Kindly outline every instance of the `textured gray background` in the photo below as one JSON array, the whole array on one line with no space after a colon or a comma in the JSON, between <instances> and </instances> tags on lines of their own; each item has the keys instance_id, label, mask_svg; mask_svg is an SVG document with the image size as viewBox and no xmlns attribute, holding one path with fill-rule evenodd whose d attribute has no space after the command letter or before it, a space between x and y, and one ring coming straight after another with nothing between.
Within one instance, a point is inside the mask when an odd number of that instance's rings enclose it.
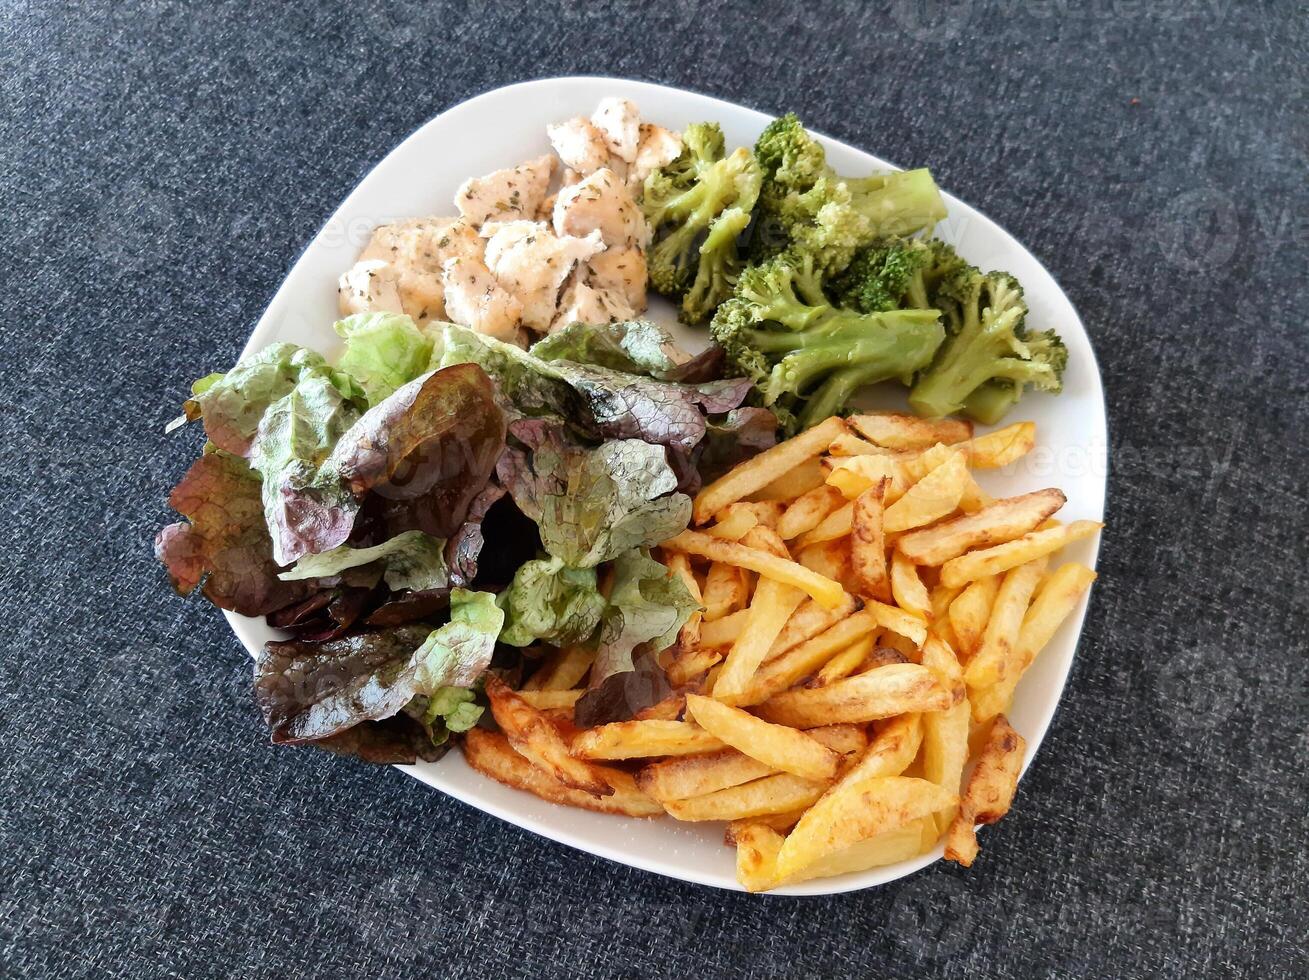
<instances>
[{"instance_id":1,"label":"textured gray background","mask_svg":"<svg viewBox=\"0 0 1309 980\"><path fill-rule=\"evenodd\" d=\"M1306 20L1304 3L1043 2L842 4L577 3L301 4L64 3L0 0L0 260L3 572L0 598L0 974L19 976L843 976L1305 976L1306 960L1306 460ZM249 662L215 610L172 597L148 550L168 489L188 464L193 440L161 435L190 378L229 364L289 265L349 188L404 135L456 102L509 81L563 73L609 73L685 85L769 111L796 110L812 125L901 163L931 165L943 186L991 214L1042 257L1080 310L1097 347L1109 396L1114 463L1100 582L1062 709L1010 817L989 833L971 874L939 866L884 889L820 901L743 897L675 883L577 854L479 814L401 775L302 750L271 749L247 692Z\"/></svg>"}]
</instances>

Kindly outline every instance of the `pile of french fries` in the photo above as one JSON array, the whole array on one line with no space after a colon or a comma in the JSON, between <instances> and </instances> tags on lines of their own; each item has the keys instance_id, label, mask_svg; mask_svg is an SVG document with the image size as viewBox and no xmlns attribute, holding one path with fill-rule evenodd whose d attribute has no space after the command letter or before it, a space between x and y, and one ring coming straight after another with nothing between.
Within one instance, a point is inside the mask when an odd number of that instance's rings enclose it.
<instances>
[{"instance_id":1,"label":"pile of french fries","mask_svg":"<svg viewBox=\"0 0 1309 980\"><path fill-rule=\"evenodd\" d=\"M945 858L969 866L979 850L975 827L1000 820L1012 804L1026 745L1005 717L1020 679L1096 577L1081 563L1050 564L1058 550L1099 530L1097 521L1054 521L1065 495L1054 488L996 500L980 487L972 473L1009 465L1035 446L1035 424L1021 423L975 438L970 423L882 413L831 419L749 460L703 490L694 501L694 527L661 544L662 560L701 602L662 663L676 693L626 721L578 730L571 709L584 691L594 653L581 647L559 650L516 692L494 677L485 686L499 732L474 728L463 744L473 768L553 802L631 816L669 815L684 821L727 821L726 842L736 847L738 879L751 892L897 862L933 849L943 836Z\"/></svg>"}]
</instances>

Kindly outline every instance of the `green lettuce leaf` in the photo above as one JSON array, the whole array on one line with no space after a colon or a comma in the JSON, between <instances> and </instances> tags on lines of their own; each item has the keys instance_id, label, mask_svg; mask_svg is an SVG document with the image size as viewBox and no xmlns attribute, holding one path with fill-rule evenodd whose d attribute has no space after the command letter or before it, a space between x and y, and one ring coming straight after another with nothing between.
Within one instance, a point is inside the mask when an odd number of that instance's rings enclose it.
<instances>
[{"instance_id":1,"label":"green lettuce leaf","mask_svg":"<svg viewBox=\"0 0 1309 980\"><path fill-rule=\"evenodd\" d=\"M543 419L525 419L511 423L510 432L527 450L509 445L499 461L497 475L521 511L537 523L544 548L572 568L590 568L635 548L653 545L682 531L690 520L691 498L675 492L678 482L662 447L634 439L610 440L592 449L575 443L560 422Z\"/></svg>"},{"instance_id":2,"label":"green lettuce leaf","mask_svg":"<svg viewBox=\"0 0 1309 980\"><path fill-rule=\"evenodd\" d=\"M374 547L358 548L343 545L321 554L306 555L290 570L279 575L281 581L295 581L314 578L329 578L349 569L380 561L386 563L383 578L389 588L397 591L407 589L417 592L442 588L448 584L448 571L444 556L445 541L418 531L406 531Z\"/></svg>"},{"instance_id":3,"label":"green lettuce leaf","mask_svg":"<svg viewBox=\"0 0 1309 980\"><path fill-rule=\"evenodd\" d=\"M345 348L338 365L340 369L356 379L365 391L370 405L377 405L400 387L427 372L433 349L433 341L421 331L408 315L391 313L368 313L354 315L337 322L333 328L345 341Z\"/></svg>"},{"instance_id":4,"label":"green lettuce leaf","mask_svg":"<svg viewBox=\"0 0 1309 980\"><path fill-rule=\"evenodd\" d=\"M593 688L612 675L634 670L633 651L646 644L652 652L659 652L672 644L691 613L700 607L681 580L643 550L633 550L618 557L613 564L613 578L608 603L601 617L596 660L590 677Z\"/></svg>"},{"instance_id":5,"label":"green lettuce leaf","mask_svg":"<svg viewBox=\"0 0 1309 980\"><path fill-rule=\"evenodd\" d=\"M433 697L444 687L467 687L481 677L491 660L496 640L505 621L505 614L497 604L495 594L454 588L451 594L451 621L432 632L415 652L416 671L414 680L416 693Z\"/></svg>"},{"instance_id":6,"label":"green lettuce leaf","mask_svg":"<svg viewBox=\"0 0 1309 980\"><path fill-rule=\"evenodd\" d=\"M591 637L599 623L606 604L598 589L597 573L594 568L580 569L567 567L559 558L543 558L526 562L518 569L509 587L496 600L506 616L499 641L514 646L526 646L538 641L562 645L582 642Z\"/></svg>"},{"instance_id":7,"label":"green lettuce leaf","mask_svg":"<svg viewBox=\"0 0 1309 980\"><path fill-rule=\"evenodd\" d=\"M343 544L350 534L359 505L342 480L339 468L330 455L342 436L360 418L356 403L344 396L327 372L313 371L302 377L291 391L271 404L262 417L251 450L251 464L261 474L264 510L277 564L288 565L307 554L324 552Z\"/></svg>"},{"instance_id":8,"label":"green lettuce leaf","mask_svg":"<svg viewBox=\"0 0 1309 980\"><path fill-rule=\"evenodd\" d=\"M603 324L590 324L575 322L550 334L530 347L531 355L546 361L566 360L634 374L644 374L660 380L681 380L679 375L684 366L695 359L680 349L665 330L650 321L638 320Z\"/></svg>"}]
</instances>

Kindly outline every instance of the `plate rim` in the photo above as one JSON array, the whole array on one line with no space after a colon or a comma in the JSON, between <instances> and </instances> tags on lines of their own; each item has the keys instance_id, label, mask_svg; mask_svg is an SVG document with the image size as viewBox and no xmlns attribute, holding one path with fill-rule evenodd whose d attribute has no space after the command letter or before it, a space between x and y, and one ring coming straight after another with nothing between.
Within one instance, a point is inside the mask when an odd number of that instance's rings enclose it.
<instances>
[{"instance_id":1,"label":"plate rim","mask_svg":"<svg viewBox=\"0 0 1309 980\"><path fill-rule=\"evenodd\" d=\"M644 80L602 75L554 75L514 82L470 96L426 120L369 167L304 246L289 267L242 348L238 360L275 339L273 335L282 321L281 308L290 302L290 284L318 242L330 230L374 176L431 128L456 113L469 112L478 104L547 85L614 86L629 90L623 94L639 99L632 89L686 96L728 111L772 119L767 112L691 89ZM537 836L619 864L704 887L744 892L736 878L706 873L624 851L605 842L597 842L559 828L546 829L532 818L464 789L451 780L441 779L441 771L452 763L467 767L461 754L452 751L436 763L393 767L461 802ZM1099 429L1104 435L1103 445L1087 447L1093 466L1098 467L1098 513L1088 517L1103 520L1108 504L1109 421L1103 377L1091 337L1075 305L1042 260L1005 227L976 208L942 189L949 206L992 226L1038 266L1072 315L1089 351L1093 395L1100 407ZM767 892L768 896L819 897L878 887L902 879L936 863L942 856L942 844L906 862L828 878L813 879ZM1091 599L1089 590L1061 629L1076 625L1071 652L1058 680L1058 693L1051 708L1036 730L1026 734L1027 750L1020 774L1020 782L1034 762L1061 707L1083 634ZM233 634L253 657L261 644L248 636L248 624L261 621L221 610ZM814 128L809 129L828 146L875 160L878 165L901 169L887 160ZM1104 534L1098 533L1088 540L1084 563L1095 570ZM482 775L488 786L501 785ZM631 820L636 818L611 816L612 820Z\"/></svg>"}]
</instances>

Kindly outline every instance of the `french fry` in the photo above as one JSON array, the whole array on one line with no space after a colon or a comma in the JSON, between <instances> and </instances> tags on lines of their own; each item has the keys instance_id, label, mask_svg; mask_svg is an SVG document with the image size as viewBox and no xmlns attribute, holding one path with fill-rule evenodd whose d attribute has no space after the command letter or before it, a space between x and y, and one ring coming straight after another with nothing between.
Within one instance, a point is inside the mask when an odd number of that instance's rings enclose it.
<instances>
[{"instance_id":1,"label":"french fry","mask_svg":"<svg viewBox=\"0 0 1309 980\"><path fill-rule=\"evenodd\" d=\"M892 556L890 579L891 589L896 604L902 609L927 620L931 619L932 603L927 589L920 578L916 566L897 551Z\"/></svg>"},{"instance_id":2,"label":"french fry","mask_svg":"<svg viewBox=\"0 0 1309 980\"><path fill-rule=\"evenodd\" d=\"M686 821L734 820L786 812L809 806L821 796L827 786L826 782L805 779L788 773L779 773L716 792L680 800L672 800L664 803L665 810L676 819Z\"/></svg>"},{"instance_id":3,"label":"french fry","mask_svg":"<svg viewBox=\"0 0 1309 980\"><path fill-rule=\"evenodd\" d=\"M958 644L958 650L965 656L971 656L980 644L1000 583L1000 575L991 575L976 580L966 585L949 607L949 620Z\"/></svg>"},{"instance_id":4,"label":"french fry","mask_svg":"<svg viewBox=\"0 0 1309 980\"><path fill-rule=\"evenodd\" d=\"M702 599L703 608L702 623L711 623L745 606L748 600L748 583L741 569L730 563L715 560L710 566L706 576Z\"/></svg>"},{"instance_id":5,"label":"french fry","mask_svg":"<svg viewBox=\"0 0 1309 980\"><path fill-rule=\"evenodd\" d=\"M920 650L921 664L934 671L944 687L951 692L953 701L957 703L966 696L963 668L953 650L945 640L935 635L930 635Z\"/></svg>"},{"instance_id":6,"label":"french fry","mask_svg":"<svg viewBox=\"0 0 1309 980\"><path fill-rule=\"evenodd\" d=\"M972 438L974 426L969 421L951 418L931 420L894 412L877 413L851 415L847 421L863 437L880 446L895 450L925 449L937 443L949 444L962 442Z\"/></svg>"},{"instance_id":7,"label":"french fry","mask_svg":"<svg viewBox=\"0 0 1309 980\"><path fill-rule=\"evenodd\" d=\"M640 710L633 715L633 720L662 720L669 721L678 720L683 712L685 700L684 695L678 694L673 694Z\"/></svg>"},{"instance_id":8,"label":"french fry","mask_svg":"<svg viewBox=\"0 0 1309 980\"><path fill-rule=\"evenodd\" d=\"M654 799L665 801L701 796L767 776L775 772L773 768L734 749L723 749L712 753L673 757L656 762L642 768L636 775L637 786Z\"/></svg>"},{"instance_id":9,"label":"french fry","mask_svg":"<svg viewBox=\"0 0 1309 980\"><path fill-rule=\"evenodd\" d=\"M918 664L908 663L884 666L852 676L824 687L789 690L775 695L759 706L759 716L768 721L797 728L812 728L820 725L843 722L860 723L910 712L942 710L953 704L952 694L940 684L933 671Z\"/></svg>"},{"instance_id":10,"label":"french fry","mask_svg":"<svg viewBox=\"0 0 1309 980\"><path fill-rule=\"evenodd\" d=\"M839 489L848 501L853 499L884 478L891 480L886 492L885 503L893 503L901 497L910 485L903 466L898 456L882 455L864 455L832 460L827 477L827 483Z\"/></svg>"},{"instance_id":11,"label":"french fry","mask_svg":"<svg viewBox=\"0 0 1309 980\"><path fill-rule=\"evenodd\" d=\"M823 858L838 852L858 842L899 828L953 805L959 799L956 794L926 780L896 776L880 776L862 779L843 786L841 790L826 796L807 811L787 837L776 858L776 874L779 879L791 877Z\"/></svg>"},{"instance_id":12,"label":"french fry","mask_svg":"<svg viewBox=\"0 0 1309 980\"><path fill-rule=\"evenodd\" d=\"M965 452L970 466L976 469L992 469L1006 466L1020 458L1034 448L1036 439L1036 424L1031 422L1020 422L958 444L958 448Z\"/></svg>"},{"instance_id":13,"label":"french fry","mask_svg":"<svg viewBox=\"0 0 1309 980\"><path fill-rule=\"evenodd\" d=\"M953 587L990 575L996 575L1059 550L1068 544L1095 534L1104 526L1100 521L1079 520L1068 524L1031 532L1017 539L986 549L970 552L948 561L941 566L941 584Z\"/></svg>"},{"instance_id":14,"label":"french fry","mask_svg":"<svg viewBox=\"0 0 1309 980\"><path fill-rule=\"evenodd\" d=\"M805 594L798 589L769 578L762 578L759 583L749 609L746 625L729 652L713 689L714 695L720 698L730 698L742 693L780 635L794 612L805 598Z\"/></svg>"},{"instance_id":15,"label":"french fry","mask_svg":"<svg viewBox=\"0 0 1309 980\"><path fill-rule=\"evenodd\" d=\"M841 418L832 417L796 436L762 452L737 466L702 490L696 497L693 506L693 520L698 525L702 525L726 506L762 490L780 477L800 464L823 453L837 435L849 430Z\"/></svg>"},{"instance_id":16,"label":"french fry","mask_svg":"<svg viewBox=\"0 0 1309 980\"><path fill-rule=\"evenodd\" d=\"M763 823L751 820L733 821L737 829L730 834L736 847L736 870L738 882L749 892L761 892L777 886L776 860L784 839L777 831Z\"/></svg>"},{"instance_id":17,"label":"french fry","mask_svg":"<svg viewBox=\"0 0 1309 980\"><path fill-rule=\"evenodd\" d=\"M1049 576L1026 612L1015 646L1011 666L1002 679L987 689L977 692L974 698L973 715L978 721L984 721L1008 711L1018 682L1096 577L1095 572L1081 564L1069 563L1061 566Z\"/></svg>"},{"instance_id":18,"label":"french fry","mask_svg":"<svg viewBox=\"0 0 1309 980\"><path fill-rule=\"evenodd\" d=\"M538 768L513 749L508 739L502 734L473 727L462 738L462 750L466 760L472 768L505 785L531 793L550 802L606 813L637 817L649 817L663 815L663 807L640 791L629 774L609 767L594 767L610 786L610 793L601 797L572 788Z\"/></svg>"},{"instance_id":19,"label":"french fry","mask_svg":"<svg viewBox=\"0 0 1309 980\"><path fill-rule=\"evenodd\" d=\"M758 491L747 496L750 501L773 501L788 502L825 483L826 474L819 458L816 456L798 465Z\"/></svg>"},{"instance_id":20,"label":"french fry","mask_svg":"<svg viewBox=\"0 0 1309 980\"><path fill-rule=\"evenodd\" d=\"M839 606L829 609L808 598L793 614L768 653L766 662L780 657L802 644L818 636L848 617L862 606L855 597L848 595L846 601Z\"/></svg>"},{"instance_id":21,"label":"french fry","mask_svg":"<svg viewBox=\"0 0 1309 980\"><path fill-rule=\"evenodd\" d=\"M815 545L845 537L851 533L854 509L852 503L847 503L830 514L813 529L799 536L795 546L801 550Z\"/></svg>"},{"instance_id":22,"label":"french fry","mask_svg":"<svg viewBox=\"0 0 1309 980\"><path fill-rule=\"evenodd\" d=\"M777 531L781 538L789 540L813 529L830 514L845 504L845 497L837 487L825 484L800 496L789 505L778 522Z\"/></svg>"},{"instance_id":23,"label":"french fry","mask_svg":"<svg viewBox=\"0 0 1309 980\"><path fill-rule=\"evenodd\" d=\"M928 524L948 515L957 508L968 476L964 455L956 450L943 462L920 479L897 501L886 508L883 519L884 531L889 534L897 533Z\"/></svg>"},{"instance_id":24,"label":"french fry","mask_svg":"<svg viewBox=\"0 0 1309 980\"><path fill-rule=\"evenodd\" d=\"M922 761L923 777L952 792L958 792L961 787L963 773L968 759L971 707L966 699L943 711L925 713L922 717ZM936 814L938 832L943 832L954 818L953 809Z\"/></svg>"},{"instance_id":25,"label":"french fry","mask_svg":"<svg viewBox=\"0 0 1309 980\"><path fill-rule=\"evenodd\" d=\"M685 531L661 545L664 550L680 551L739 566L801 589L827 608L836 608L847 600L847 594L840 584L817 574L797 563L760 550L749 548L737 543L723 541L698 532Z\"/></svg>"},{"instance_id":26,"label":"french fry","mask_svg":"<svg viewBox=\"0 0 1309 980\"><path fill-rule=\"evenodd\" d=\"M909 612L894 606L874 601L867 601L864 608L876 617L879 625L909 640L914 648L921 646L927 637L926 623L924 619Z\"/></svg>"},{"instance_id":27,"label":"french fry","mask_svg":"<svg viewBox=\"0 0 1309 980\"><path fill-rule=\"evenodd\" d=\"M1044 573L1048 559L1044 556L1012 569L1003 576L981 643L967 665L964 676L969 689L976 690L991 686L1004 678L1013 665L1019 632L1037 583Z\"/></svg>"},{"instance_id":28,"label":"french fry","mask_svg":"<svg viewBox=\"0 0 1309 980\"><path fill-rule=\"evenodd\" d=\"M782 835L791 829L804 813L804 807L795 810L730 821L724 835L725 843L729 846L736 846L737 840L737 835L752 826L762 825Z\"/></svg>"},{"instance_id":29,"label":"french fry","mask_svg":"<svg viewBox=\"0 0 1309 980\"><path fill-rule=\"evenodd\" d=\"M895 547L918 565L940 565L974 548L996 545L1018 538L1032 531L1064 505L1066 498L1062 491L1052 488L995 501L973 513L940 522L931 527L906 533L897 539Z\"/></svg>"},{"instance_id":30,"label":"french fry","mask_svg":"<svg viewBox=\"0 0 1309 980\"><path fill-rule=\"evenodd\" d=\"M900 775L908 768L918 754L924 736L919 713L906 713L890 719L882 730L875 735L868 747L851 768L844 773L838 783L829 793L836 792L849 783L868 778Z\"/></svg>"},{"instance_id":31,"label":"french fry","mask_svg":"<svg viewBox=\"0 0 1309 980\"><path fill-rule=\"evenodd\" d=\"M966 514L973 514L994 503L995 499L982 489L970 472L966 473L964 479L964 488L960 498L959 508Z\"/></svg>"},{"instance_id":32,"label":"french fry","mask_svg":"<svg viewBox=\"0 0 1309 980\"><path fill-rule=\"evenodd\" d=\"M561 690L549 689L551 690L521 690L517 692L522 699L533 707L543 711L551 709L572 708L580 697L585 692L581 689Z\"/></svg>"},{"instance_id":33,"label":"french fry","mask_svg":"<svg viewBox=\"0 0 1309 980\"><path fill-rule=\"evenodd\" d=\"M746 547L766 552L784 560L789 560L791 556L785 542L781 538L776 531L765 525L758 525L750 530L741 540L741 544Z\"/></svg>"},{"instance_id":34,"label":"french fry","mask_svg":"<svg viewBox=\"0 0 1309 980\"><path fill-rule=\"evenodd\" d=\"M667 720L633 720L602 725L580 732L571 745L573 754L582 759L610 759L614 760L690 754L715 751L726 747L719 739L695 725L683 721Z\"/></svg>"},{"instance_id":35,"label":"french fry","mask_svg":"<svg viewBox=\"0 0 1309 980\"><path fill-rule=\"evenodd\" d=\"M549 655L544 665L534 673L524 686L523 690L560 691L576 687L587 674L596 656L596 651L580 646L571 646L560 649Z\"/></svg>"},{"instance_id":36,"label":"french fry","mask_svg":"<svg viewBox=\"0 0 1309 980\"><path fill-rule=\"evenodd\" d=\"M727 646L735 642L743 630L750 614L748 608L723 616L711 622L702 623L699 633L699 646L709 648Z\"/></svg>"},{"instance_id":37,"label":"french fry","mask_svg":"<svg viewBox=\"0 0 1309 980\"><path fill-rule=\"evenodd\" d=\"M948 617L950 607L953 602L962 592L964 588L958 587L949 588L938 585L931 593L931 604L930 621L934 624Z\"/></svg>"},{"instance_id":38,"label":"french fry","mask_svg":"<svg viewBox=\"0 0 1309 980\"><path fill-rule=\"evenodd\" d=\"M853 643L848 647L827 661L815 676L812 683L816 686L824 686L851 675L860 669L874 649L876 637L871 635Z\"/></svg>"},{"instance_id":39,"label":"french fry","mask_svg":"<svg viewBox=\"0 0 1309 980\"><path fill-rule=\"evenodd\" d=\"M756 517L756 524L775 531L779 522L787 507L787 501L746 501L731 506L746 509Z\"/></svg>"},{"instance_id":40,"label":"french fry","mask_svg":"<svg viewBox=\"0 0 1309 980\"><path fill-rule=\"evenodd\" d=\"M738 540L759 523L759 518L755 511L740 504L731 504L716 516L716 523L706 528L706 532L716 537L734 541Z\"/></svg>"},{"instance_id":41,"label":"french fry","mask_svg":"<svg viewBox=\"0 0 1309 980\"><path fill-rule=\"evenodd\" d=\"M847 457L862 455L889 455L892 451L852 434L848 433L837 436L829 447L829 452L832 456Z\"/></svg>"},{"instance_id":42,"label":"french fry","mask_svg":"<svg viewBox=\"0 0 1309 980\"><path fill-rule=\"evenodd\" d=\"M776 884L792 884L801 881L863 871L907 860L929 849L935 842L937 833L930 817L924 817L901 826L860 840L818 859L787 878L778 880ZM775 858L772 872L776 873Z\"/></svg>"},{"instance_id":43,"label":"french fry","mask_svg":"<svg viewBox=\"0 0 1309 980\"><path fill-rule=\"evenodd\" d=\"M851 559L850 538L844 538L813 545L799 552L798 559L802 565L819 574L839 582L849 591L857 588L851 577Z\"/></svg>"},{"instance_id":44,"label":"french fry","mask_svg":"<svg viewBox=\"0 0 1309 980\"><path fill-rule=\"evenodd\" d=\"M886 544L883 524L885 496L891 481L884 477L857 497L853 506L851 540L851 557L854 579L862 595L884 602L892 601L892 588L886 561Z\"/></svg>"},{"instance_id":45,"label":"french fry","mask_svg":"<svg viewBox=\"0 0 1309 980\"><path fill-rule=\"evenodd\" d=\"M595 766L573 756L560 733L538 709L529 704L495 675L487 673L485 683L485 689L494 718L515 750L539 768L566 786L597 796L609 795L614 791Z\"/></svg>"},{"instance_id":46,"label":"french fry","mask_svg":"<svg viewBox=\"0 0 1309 980\"><path fill-rule=\"evenodd\" d=\"M816 672L834 655L874 631L879 625L877 610L864 609L853 613L838 621L828 629L770 658L759 668L746 692L732 701L739 705L752 705L763 701Z\"/></svg>"},{"instance_id":47,"label":"french fry","mask_svg":"<svg viewBox=\"0 0 1309 980\"><path fill-rule=\"evenodd\" d=\"M687 711L700 726L728 745L776 770L815 780L827 780L835 777L839 757L837 753L800 731L764 721L738 709L701 696L691 695L687 698Z\"/></svg>"},{"instance_id":48,"label":"french fry","mask_svg":"<svg viewBox=\"0 0 1309 980\"><path fill-rule=\"evenodd\" d=\"M681 687L688 684L720 663L724 657L721 652L701 647L703 648L681 650L665 668L665 672L671 684Z\"/></svg>"},{"instance_id":49,"label":"french fry","mask_svg":"<svg viewBox=\"0 0 1309 980\"><path fill-rule=\"evenodd\" d=\"M1015 731L1002 714L995 718L973 771L968 779L959 808L946 833L945 859L970 867L978 852L976 824L994 824L1008 812L1016 790L1026 746L1024 739Z\"/></svg>"}]
</instances>

